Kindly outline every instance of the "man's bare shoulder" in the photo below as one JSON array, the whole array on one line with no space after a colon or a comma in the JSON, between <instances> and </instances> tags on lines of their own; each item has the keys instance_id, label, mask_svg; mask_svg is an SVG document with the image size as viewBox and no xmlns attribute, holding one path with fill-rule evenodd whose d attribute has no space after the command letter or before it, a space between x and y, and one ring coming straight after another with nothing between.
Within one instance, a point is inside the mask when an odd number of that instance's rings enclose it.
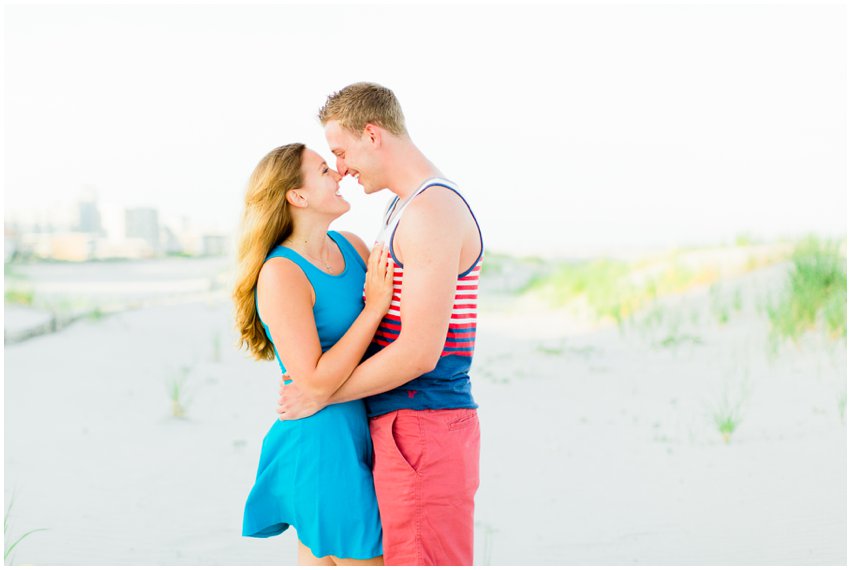
<instances>
[{"instance_id":1,"label":"man's bare shoulder","mask_svg":"<svg viewBox=\"0 0 851 570\"><path fill-rule=\"evenodd\" d=\"M436 186L428 188L413 200L405 211L405 217L431 226L436 222L449 225L461 221L466 217L468 210L460 196L452 190L441 186Z\"/></svg>"},{"instance_id":2,"label":"man's bare shoulder","mask_svg":"<svg viewBox=\"0 0 851 570\"><path fill-rule=\"evenodd\" d=\"M452 252L462 247L466 230L466 219L467 213L462 200L451 190L440 187L433 187L424 192L410 203L399 225L394 244L398 258L405 264L407 256L419 251L429 255L434 251L445 251L447 260L452 258Z\"/></svg>"}]
</instances>

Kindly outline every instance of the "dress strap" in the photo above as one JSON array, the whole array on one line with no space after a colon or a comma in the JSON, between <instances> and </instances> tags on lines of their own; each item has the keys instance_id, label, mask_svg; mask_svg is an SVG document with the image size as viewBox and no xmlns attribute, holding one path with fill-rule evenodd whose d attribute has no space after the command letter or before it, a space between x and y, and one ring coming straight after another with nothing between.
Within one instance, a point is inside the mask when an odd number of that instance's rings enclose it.
<instances>
[{"instance_id":1,"label":"dress strap","mask_svg":"<svg viewBox=\"0 0 851 570\"><path fill-rule=\"evenodd\" d=\"M329 237L337 243L344 257L359 265L366 272L366 265L361 255L345 236L338 232L334 231L329 231L328 233Z\"/></svg>"}]
</instances>

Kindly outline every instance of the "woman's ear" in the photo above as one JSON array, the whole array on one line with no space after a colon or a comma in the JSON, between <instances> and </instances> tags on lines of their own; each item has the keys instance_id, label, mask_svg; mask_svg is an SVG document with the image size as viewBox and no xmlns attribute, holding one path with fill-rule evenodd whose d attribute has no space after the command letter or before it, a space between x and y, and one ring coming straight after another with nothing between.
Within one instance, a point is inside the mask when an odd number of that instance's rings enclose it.
<instances>
[{"instance_id":1,"label":"woman's ear","mask_svg":"<svg viewBox=\"0 0 851 570\"><path fill-rule=\"evenodd\" d=\"M308 206L307 201L305 197L295 189L291 189L286 194L286 198L287 202L296 207L300 207L303 208Z\"/></svg>"}]
</instances>

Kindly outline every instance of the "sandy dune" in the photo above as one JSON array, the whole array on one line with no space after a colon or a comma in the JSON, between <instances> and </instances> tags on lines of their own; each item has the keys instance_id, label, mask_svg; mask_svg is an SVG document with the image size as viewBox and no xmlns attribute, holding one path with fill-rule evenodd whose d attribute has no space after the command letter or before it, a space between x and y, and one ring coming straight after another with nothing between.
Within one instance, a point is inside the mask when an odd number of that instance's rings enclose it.
<instances>
[{"instance_id":1,"label":"sandy dune","mask_svg":"<svg viewBox=\"0 0 851 570\"><path fill-rule=\"evenodd\" d=\"M708 288L671 300L653 325L649 310L624 326L590 326L565 313L506 296L484 299L474 371L474 394L479 403L482 428L482 483L477 499L476 564L846 564L846 426L839 406L846 393L846 344L810 335L797 347L785 344L773 358L767 348L768 324L756 308L758 298L782 285L786 267L779 265L725 281L722 295L742 291L742 307L725 325L713 320ZM148 308L75 324L63 331L5 347L5 497L15 499L8 536L13 539L32 528L48 527L22 541L13 557L17 564L295 564L295 535L290 531L275 539L247 539L240 536L242 505L253 480L261 439L274 417L277 381L276 364L254 362L233 349L229 305L223 297L215 301ZM166 382L187 365L187 419L172 419ZM711 416L725 398L740 408L741 424L726 445Z\"/></svg>"}]
</instances>

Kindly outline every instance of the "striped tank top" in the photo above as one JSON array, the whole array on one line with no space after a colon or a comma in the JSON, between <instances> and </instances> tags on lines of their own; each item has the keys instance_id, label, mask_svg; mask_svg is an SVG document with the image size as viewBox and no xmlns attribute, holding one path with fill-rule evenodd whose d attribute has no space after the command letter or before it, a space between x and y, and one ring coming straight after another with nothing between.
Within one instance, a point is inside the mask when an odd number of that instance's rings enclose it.
<instances>
[{"instance_id":1,"label":"striped tank top","mask_svg":"<svg viewBox=\"0 0 851 570\"><path fill-rule=\"evenodd\" d=\"M370 418L399 409L449 409L478 407L473 398L469 374L476 340L478 286L483 256L483 244L480 227L467 201L450 181L440 178L431 178L423 183L409 198L399 204L398 196L393 199L385 214L383 227L376 241L382 243L389 242L394 274L394 291L390 308L384 317L367 352L366 357L371 356L398 339L403 325L400 310L400 305L404 287L404 266L396 256L393 243L397 226L409 203L427 189L436 186L443 187L453 191L463 200L476 224L479 234L481 248L479 256L471 266L457 277L453 309L443 349L435 369L392 390L366 398L365 401Z\"/></svg>"}]
</instances>

